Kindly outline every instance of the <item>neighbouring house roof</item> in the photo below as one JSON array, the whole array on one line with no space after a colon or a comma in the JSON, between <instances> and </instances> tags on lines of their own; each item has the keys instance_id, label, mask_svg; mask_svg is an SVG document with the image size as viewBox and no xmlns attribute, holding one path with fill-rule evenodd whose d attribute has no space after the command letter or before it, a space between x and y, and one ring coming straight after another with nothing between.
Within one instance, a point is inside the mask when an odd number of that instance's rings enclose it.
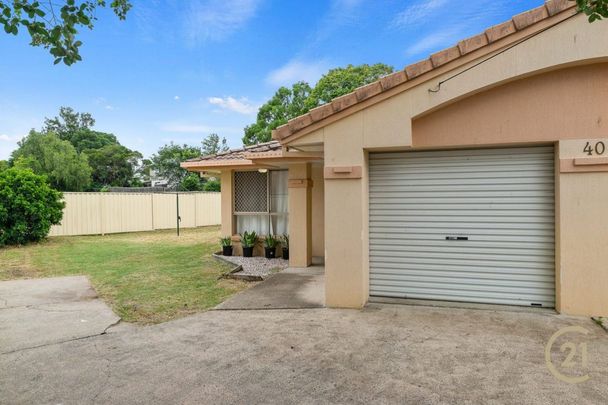
<instances>
[{"instance_id":1,"label":"neighbouring house roof","mask_svg":"<svg viewBox=\"0 0 608 405\"><path fill-rule=\"evenodd\" d=\"M280 151L282 148L281 144L277 141L268 142L250 146L246 146L237 149L233 149L213 155L201 156L202 157L186 160L189 162L195 161L218 160L224 160L247 159L250 154L255 153L264 153L276 151Z\"/></svg>"},{"instance_id":2,"label":"neighbouring house roof","mask_svg":"<svg viewBox=\"0 0 608 405\"><path fill-rule=\"evenodd\" d=\"M244 166L253 165L252 157L256 157L273 156L282 151L282 145L277 141L271 141L265 143L233 149L214 155L208 155L197 158L190 159L181 163L181 167L186 168L199 168L225 166Z\"/></svg>"},{"instance_id":3,"label":"neighbouring house roof","mask_svg":"<svg viewBox=\"0 0 608 405\"><path fill-rule=\"evenodd\" d=\"M577 11L572 9L576 6L575 1L565 0L548 0L541 6L517 15L510 20L489 28L482 33L460 41L454 46L432 54L429 58L407 66L401 70L383 77L373 83L360 87L352 92L337 98L302 115L291 120L287 124L283 125L272 131L272 138L282 141L303 130L355 105L412 80L420 77L440 67L501 40L559 14L568 11L573 14Z\"/></svg>"},{"instance_id":4,"label":"neighbouring house roof","mask_svg":"<svg viewBox=\"0 0 608 405\"><path fill-rule=\"evenodd\" d=\"M308 160L320 159L322 156L316 153L311 153L287 151L278 141L271 141L265 143L234 149L214 155L202 156L198 158L190 159L181 163L181 167L192 170L210 170L223 168L256 166L262 166L265 164L303 159Z\"/></svg>"}]
</instances>

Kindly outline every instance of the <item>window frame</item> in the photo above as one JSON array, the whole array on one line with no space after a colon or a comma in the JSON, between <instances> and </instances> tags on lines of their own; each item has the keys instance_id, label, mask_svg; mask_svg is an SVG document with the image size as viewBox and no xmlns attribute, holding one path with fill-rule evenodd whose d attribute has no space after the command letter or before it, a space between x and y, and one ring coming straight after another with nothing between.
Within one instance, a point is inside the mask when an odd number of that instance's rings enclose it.
<instances>
[{"instance_id":1,"label":"window frame","mask_svg":"<svg viewBox=\"0 0 608 405\"><path fill-rule=\"evenodd\" d=\"M262 173L266 175L266 212L243 212L236 211L236 173L239 172L255 171L253 170L244 170L234 171L232 174L232 191L233 199L231 205L235 231L238 233L238 222L237 217L248 216L256 216L265 217L265 221L269 230L272 228L271 219L275 216L284 216L287 220L287 224L289 224L289 208L284 212L280 212L272 211L271 196L272 196L271 187L271 172L288 172L288 169L269 169L266 173ZM285 190L289 190L287 186Z\"/></svg>"}]
</instances>

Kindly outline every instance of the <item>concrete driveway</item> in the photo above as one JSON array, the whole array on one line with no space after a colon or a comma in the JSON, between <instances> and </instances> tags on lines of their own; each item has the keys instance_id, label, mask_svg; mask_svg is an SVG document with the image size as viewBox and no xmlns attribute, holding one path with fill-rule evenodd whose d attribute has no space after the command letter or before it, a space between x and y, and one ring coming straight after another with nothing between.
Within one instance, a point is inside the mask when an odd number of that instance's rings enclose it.
<instances>
[{"instance_id":1,"label":"concrete driveway","mask_svg":"<svg viewBox=\"0 0 608 405\"><path fill-rule=\"evenodd\" d=\"M215 309L221 310L268 309L287 309L320 308L324 307L325 299L324 276L324 266L314 266L307 268L288 268L271 276L263 282L251 288L233 296L219 305Z\"/></svg>"},{"instance_id":2,"label":"concrete driveway","mask_svg":"<svg viewBox=\"0 0 608 405\"><path fill-rule=\"evenodd\" d=\"M24 349L94 336L104 332L108 328L120 320L103 301L97 299L97 295L85 276L74 276L0 282L0 354Z\"/></svg>"},{"instance_id":3,"label":"concrete driveway","mask_svg":"<svg viewBox=\"0 0 608 405\"><path fill-rule=\"evenodd\" d=\"M517 312L374 304L363 310L337 310L333 309L212 311L150 327L138 327L122 324L111 328L104 334L0 355L0 402L7 404L52 403L72 404L93 403L111 404L199 403L421 403L601 404L608 398L608 333L588 319L566 317L544 312ZM566 326L578 326L588 331L587 335L569 336L574 340L584 338L588 348L589 365L583 372L591 376L587 382L570 384L553 377L545 363L545 344L555 332ZM554 363L561 364L560 340L553 350Z\"/></svg>"}]
</instances>

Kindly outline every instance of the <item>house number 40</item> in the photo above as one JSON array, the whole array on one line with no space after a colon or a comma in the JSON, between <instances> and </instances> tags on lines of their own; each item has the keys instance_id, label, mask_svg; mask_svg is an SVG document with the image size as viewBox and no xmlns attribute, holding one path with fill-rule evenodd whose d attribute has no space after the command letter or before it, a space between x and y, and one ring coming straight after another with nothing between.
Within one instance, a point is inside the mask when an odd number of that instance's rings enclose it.
<instances>
[{"instance_id":1,"label":"house number 40","mask_svg":"<svg viewBox=\"0 0 608 405\"><path fill-rule=\"evenodd\" d=\"M587 142L583 150L588 155L602 155L605 153L606 149L604 142L600 141L598 141L592 148L592 145L588 142Z\"/></svg>"}]
</instances>

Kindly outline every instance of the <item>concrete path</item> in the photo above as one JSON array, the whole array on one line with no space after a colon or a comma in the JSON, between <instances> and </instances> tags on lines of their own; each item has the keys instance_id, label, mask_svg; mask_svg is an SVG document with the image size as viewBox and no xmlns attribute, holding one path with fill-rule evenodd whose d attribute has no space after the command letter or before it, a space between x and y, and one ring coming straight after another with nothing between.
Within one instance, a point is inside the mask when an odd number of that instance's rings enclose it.
<instances>
[{"instance_id":1,"label":"concrete path","mask_svg":"<svg viewBox=\"0 0 608 405\"><path fill-rule=\"evenodd\" d=\"M219 305L214 309L223 310L266 309L288 309L323 308L325 300L324 279L324 266L314 266L307 268L290 268L271 276L261 283L230 298Z\"/></svg>"},{"instance_id":2,"label":"concrete path","mask_svg":"<svg viewBox=\"0 0 608 405\"><path fill-rule=\"evenodd\" d=\"M0 354L102 334L110 326L116 323L120 320L105 303L98 299L87 278L82 276L6 281L0 283Z\"/></svg>"},{"instance_id":3,"label":"concrete path","mask_svg":"<svg viewBox=\"0 0 608 405\"><path fill-rule=\"evenodd\" d=\"M400 403L423 404L604 404L608 395L608 333L589 319L565 317L546 313L511 312L376 304L360 311L327 309L285 310L210 311L163 324L145 327L121 326L109 329L107 334L0 355L0 402L4 404L257 404ZM588 382L569 384L554 377L546 367L544 351L546 343L555 332L566 326L579 326L588 331L587 335L570 335L577 347L582 337L588 346ZM562 341L557 341L552 353L558 366L567 354L559 352Z\"/></svg>"}]
</instances>

